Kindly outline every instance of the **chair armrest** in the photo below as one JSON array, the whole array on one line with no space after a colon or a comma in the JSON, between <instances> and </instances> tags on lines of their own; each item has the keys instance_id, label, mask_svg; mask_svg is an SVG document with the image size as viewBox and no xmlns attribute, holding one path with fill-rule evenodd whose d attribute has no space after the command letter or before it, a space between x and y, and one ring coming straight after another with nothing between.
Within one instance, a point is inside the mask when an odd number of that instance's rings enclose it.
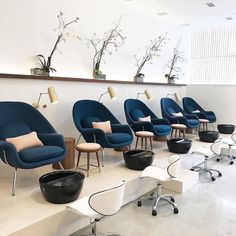
<instances>
[{"instance_id":1,"label":"chair armrest","mask_svg":"<svg viewBox=\"0 0 236 236\"><path fill-rule=\"evenodd\" d=\"M38 138L42 141L44 145L58 146L63 148L65 151L65 147L64 138L61 134L55 133L52 133L48 134L38 134Z\"/></svg>"},{"instance_id":2,"label":"chair armrest","mask_svg":"<svg viewBox=\"0 0 236 236\"><path fill-rule=\"evenodd\" d=\"M197 119L198 121L198 119L197 115L193 114L184 114L184 117L188 119Z\"/></svg>"},{"instance_id":3,"label":"chair armrest","mask_svg":"<svg viewBox=\"0 0 236 236\"><path fill-rule=\"evenodd\" d=\"M19 161L19 156L14 145L8 142L0 140L0 157L4 163L9 164L12 166L16 166L17 168L17 164L18 162L21 163L20 159Z\"/></svg>"},{"instance_id":4,"label":"chair armrest","mask_svg":"<svg viewBox=\"0 0 236 236\"><path fill-rule=\"evenodd\" d=\"M164 119L153 118L155 119L151 119L153 125L170 125L169 121L168 120L163 118Z\"/></svg>"},{"instance_id":5,"label":"chair armrest","mask_svg":"<svg viewBox=\"0 0 236 236\"><path fill-rule=\"evenodd\" d=\"M135 121L132 126L131 126L134 131L134 132L139 131L147 131L151 132L155 134L156 133L155 128L154 128L152 123L151 122L143 121Z\"/></svg>"},{"instance_id":6,"label":"chair armrest","mask_svg":"<svg viewBox=\"0 0 236 236\"><path fill-rule=\"evenodd\" d=\"M128 125L118 124L111 124L112 132L117 133L127 133L131 135L132 137L132 132L129 126Z\"/></svg>"},{"instance_id":7,"label":"chair armrest","mask_svg":"<svg viewBox=\"0 0 236 236\"><path fill-rule=\"evenodd\" d=\"M216 114L212 111L206 111L204 112L208 115L214 115Z\"/></svg>"},{"instance_id":8,"label":"chair armrest","mask_svg":"<svg viewBox=\"0 0 236 236\"><path fill-rule=\"evenodd\" d=\"M170 116L169 119L170 119L170 123L173 124L183 124L187 126L188 126L188 124L187 119L183 116L175 117L177 116Z\"/></svg>"}]
</instances>

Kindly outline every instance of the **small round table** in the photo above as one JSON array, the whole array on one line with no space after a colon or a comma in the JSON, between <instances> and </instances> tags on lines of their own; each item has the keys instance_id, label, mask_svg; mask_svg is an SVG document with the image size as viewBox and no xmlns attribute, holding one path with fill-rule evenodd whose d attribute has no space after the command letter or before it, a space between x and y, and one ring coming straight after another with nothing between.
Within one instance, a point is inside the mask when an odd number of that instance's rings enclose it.
<instances>
[{"instance_id":1,"label":"small round table","mask_svg":"<svg viewBox=\"0 0 236 236\"><path fill-rule=\"evenodd\" d=\"M99 168L99 172L101 172L100 164L99 159L98 151L102 150L100 144L94 143L81 143L76 146L76 150L78 151L78 158L76 166L76 171L79 169L77 168L87 171L87 177L89 177L89 173L90 167L91 166L98 168ZM81 155L81 153L87 153L87 165L86 163L87 169L79 167L79 163ZM90 164L90 153L94 153L96 154L97 164L98 165Z\"/></svg>"},{"instance_id":2,"label":"small round table","mask_svg":"<svg viewBox=\"0 0 236 236\"><path fill-rule=\"evenodd\" d=\"M177 134L179 136L179 139L180 137L182 132L183 136L184 139L185 137L185 131L187 127L185 126L187 125L181 124L171 124L172 131L171 132L171 137L170 135L171 139L173 135L175 132L175 138L177 138ZM179 133L179 135L178 134Z\"/></svg>"},{"instance_id":3,"label":"small round table","mask_svg":"<svg viewBox=\"0 0 236 236\"><path fill-rule=\"evenodd\" d=\"M137 149L139 139L141 139L141 149L143 149L143 140L145 143L145 151L147 151L147 142L148 138L150 142L150 147L152 151L152 140L154 136L155 135L151 132L147 131L138 131L134 133L136 134L135 135L137 139L136 138L136 142L135 149Z\"/></svg>"}]
</instances>

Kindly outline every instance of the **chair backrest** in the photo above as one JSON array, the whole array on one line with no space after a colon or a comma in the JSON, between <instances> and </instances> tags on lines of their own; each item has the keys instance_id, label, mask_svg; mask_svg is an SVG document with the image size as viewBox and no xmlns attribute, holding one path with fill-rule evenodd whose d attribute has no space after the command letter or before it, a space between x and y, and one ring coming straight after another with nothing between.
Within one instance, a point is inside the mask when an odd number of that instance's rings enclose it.
<instances>
[{"instance_id":1,"label":"chair backrest","mask_svg":"<svg viewBox=\"0 0 236 236\"><path fill-rule=\"evenodd\" d=\"M204 109L193 99L189 97L184 97L182 100L183 105L183 109L188 113L192 113L194 111L199 110L200 112L204 112Z\"/></svg>"},{"instance_id":2,"label":"chair backrest","mask_svg":"<svg viewBox=\"0 0 236 236\"><path fill-rule=\"evenodd\" d=\"M97 101L93 100L79 100L74 104L73 109L73 118L75 125L80 132L84 129L88 128L92 128L92 122L110 121L112 125L113 124L120 124L120 123L108 109L101 103Z\"/></svg>"},{"instance_id":3,"label":"chair backrest","mask_svg":"<svg viewBox=\"0 0 236 236\"><path fill-rule=\"evenodd\" d=\"M176 113L181 112L182 114L186 114L186 113L173 99L166 97L165 98L161 98L161 107L162 115L163 117L168 119L168 117L173 116L172 113Z\"/></svg>"},{"instance_id":4,"label":"chair backrest","mask_svg":"<svg viewBox=\"0 0 236 236\"><path fill-rule=\"evenodd\" d=\"M13 137L26 134L34 131L38 133L38 134L43 133L54 133L56 132L52 125L48 121L39 111L30 105L26 103L20 102L16 102L7 101L3 102L0 102L0 140L4 140L9 137Z\"/></svg>"},{"instance_id":5,"label":"chair backrest","mask_svg":"<svg viewBox=\"0 0 236 236\"><path fill-rule=\"evenodd\" d=\"M89 199L89 204L92 209L98 213L102 215L107 216L115 214L119 211L122 205L124 196L125 185L125 181L122 181L122 183L115 187L105 190L92 194Z\"/></svg>"},{"instance_id":6,"label":"chair backrest","mask_svg":"<svg viewBox=\"0 0 236 236\"><path fill-rule=\"evenodd\" d=\"M158 118L146 105L146 104L141 101L137 99L126 99L124 103L124 109L127 121L129 125L132 125L134 122L139 120L139 118L143 118L144 117L149 116L154 119L154 118Z\"/></svg>"},{"instance_id":7,"label":"chair backrest","mask_svg":"<svg viewBox=\"0 0 236 236\"><path fill-rule=\"evenodd\" d=\"M168 164L167 170L168 174L173 178L179 177L178 176L180 167L181 159L180 155L175 154L170 156L169 156L168 160L169 162L169 166Z\"/></svg>"},{"instance_id":8,"label":"chair backrest","mask_svg":"<svg viewBox=\"0 0 236 236\"><path fill-rule=\"evenodd\" d=\"M221 154L222 144L223 140L221 139L217 139L210 147L211 150L214 154L219 155Z\"/></svg>"}]
</instances>

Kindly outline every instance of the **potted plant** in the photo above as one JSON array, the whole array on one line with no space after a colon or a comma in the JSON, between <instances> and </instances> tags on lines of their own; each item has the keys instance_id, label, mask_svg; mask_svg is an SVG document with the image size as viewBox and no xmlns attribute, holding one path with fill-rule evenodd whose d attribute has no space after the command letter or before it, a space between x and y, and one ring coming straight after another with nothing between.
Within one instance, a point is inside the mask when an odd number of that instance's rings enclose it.
<instances>
[{"instance_id":1,"label":"potted plant","mask_svg":"<svg viewBox=\"0 0 236 236\"><path fill-rule=\"evenodd\" d=\"M173 52L173 56L171 57L166 65L169 69L169 73L165 74L165 78L167 79L168 83L175 83L175 80L178 79L179 79L179 73L181 73L181 68L176 65L179 63L184 61L183 52L179 50L180 40L177 45L174 49ZM173 74L174 73L176 74Z\"/></svg>"},{"instance_id":2,"label":"potted plant","mask_svg":"<svg viewBox=\"0 0 236 236\"><path fill-rule=\"evenodd\" d=\"M63 14L64 13L60 12L57 17L58 19L59 25L57 29L58 33L57 39L51 52L49 56L47 57L41 54L39 54L36 56L39 61L39 67L31 69L31 74L36 75L40 75L49 76L49 73L52 72L56 72L56 69L52 67L51 66L52 58L54 54L54 53L57 49L58 44L62 41L66 41L66 37L70 35L77 36L75 37L79 38L69 27L71 24L76 23L78 22L79 18L77 17L73 20L67 23L64 21Z\"/></svg>"},{"instance_id":3,"label":"potted plant","mask_svg":"<svg viewBox=\"0 0 236 236\"><path fill-rule=\"evenodd\" d=\"M112 29L105 32L102 38L98 38L96 34L97 33L94 33L92 38L88 40L88 47L92 46L94 50L93 65L93 78L98 79L106 79L106 75L101 72L100 67L102 60L104 63L104 55L107 54L112 55L111 47L115 48L115 52L121 45L123 45L126 38L122 34L122 30L118 29L120 22L121 18L119 20Z\"/></svg>"},{"instance_id":4,"label":"potted plant","mask_svg":"<svg viewBox=\"0 0 236 236\"><path fill-rule=\"evenodd\" d=\"M139 57L135 53L134 58L136 62L135 65L138 67L136 72L134 76L134 82L143 82L145 76L141 71L143 68L146 62L151 61L155 56L159 56L159 52L160 52L163 45L166 41L166 35L162 36L160 36L157 38L153 40L150 40L150 42L148 46L146 46L145 52L143 56Z\"/></svg>"}]
</instances>

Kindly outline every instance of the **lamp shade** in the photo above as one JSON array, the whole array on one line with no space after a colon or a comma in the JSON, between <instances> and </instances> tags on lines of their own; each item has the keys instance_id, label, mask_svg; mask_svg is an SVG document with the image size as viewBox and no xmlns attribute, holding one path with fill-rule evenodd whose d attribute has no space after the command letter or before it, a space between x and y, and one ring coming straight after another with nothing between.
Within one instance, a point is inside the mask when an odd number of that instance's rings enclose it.
<instances>
[{"instance_id":1,"label":"lamp shade","mask_svg":"<svg viewBox=\"0 0 236 236\"><path fill-rule=\"evenodd\" d=\"M116 93L113 88L112 86L108 86L108 92L110 96L111 99L115 99L117 97Z\"/></svg>"},{"instance_id":2,"label":"lamp shade","mask_svg":"<svg viewBox=\"0 0 236 236\"><path fill-rule=\"evenodd\" d=\"M53 87L49 87L48 89L48 93L50 100L51 103L54 104L58 103L59 102L58 99L57 95L54 88Z\"/></svg>"},{"instance_id":3,"label":"lamp shade","mask_svg":"<svg viewBox=\"0 0 236 236\"><path fill-rule=\"evenodd\" d=\"M174 93L174 94L175 99L178 103L181 99L178 93Z\"/></svg>"},{"instance_id":4,"label":"lamp shade","mask_svg":"<svg viewBox=\"0 0 236 236\"><path fill-rule=\"evenodd\" d=\"M152 98L150 94L147 90L144 90L144 94L145 94L148 100L151 100Z\"/></svg>"}]
</instances>

